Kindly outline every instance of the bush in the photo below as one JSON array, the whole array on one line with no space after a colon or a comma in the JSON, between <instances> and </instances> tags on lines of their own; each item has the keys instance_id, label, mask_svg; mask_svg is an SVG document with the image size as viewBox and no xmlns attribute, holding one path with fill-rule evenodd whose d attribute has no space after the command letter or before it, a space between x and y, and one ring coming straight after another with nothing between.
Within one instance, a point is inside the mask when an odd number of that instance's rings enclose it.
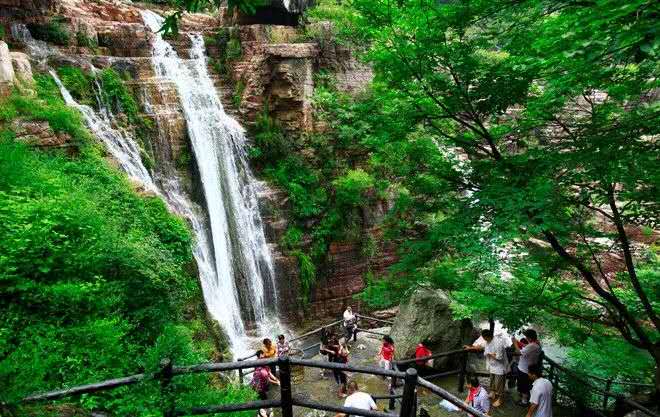
<instances>
[{"instance_id":1,"label":"bush","mask_svg":"<svg viewBox=\"0 0 660 417\"><path fill-rule=\"evenodd\" d=\"M64 18L56 17L43 24L29 24L27 25L30 32L35 39L53 43L57 45L66 46L69 44L70 38L70 34L67 28L63 23Z\"/></svg>"},{"instance_id":2,"label":"bush","mask_svg":"<svg viewBox=\"0 0 660 417\"><path fill-rule=\"evenodd\" d=\"M228 61L232 61L236 60L240 58L242 54L242 50L240 40L237 38L231 38L226 45L226 50L225 55Z\"/></svg>"},{"instance_id":3,"label":"bush","mask_svg":"<svg viewBox=\"0 0 660 417\"><path fill-rule=\"evenodd\" d=\"M93 79L93 77L83 72L80 68L68 66L64 66L57 69L57 73L60 79L75 100L81 104L97 107L97 102L95 96L95 89Z\"/></svg>"},{"instance_id":4,"label":"bush","mask_svg":"<svg viewBox=\"0 0 660 417\"><path fill-rule=\"evenodd\" d=\"M121 113L125 114L131 123L135 123L139 122L138 118L139 108L134 98L132 93L126 86L119 73L111 68L106 68L100 72L99 77L101 88L101 97L106 106L114 113Z\"/></svg>"},{"instance_id":5,"label":"bush","mask_svg":"<svg viewBox=\"0 0 660 417\"><path fill-rule=\"evenodd\" d=\"M0 104L4 127L17 118L46 120L54 130L69 132L81 147L79 156L71 157L57 151L41 152L14 141L14 133L0 125L0 293L0 402L13 402L32 392L56 389L156 369L159 360L166 355L180 364L202 362L207 348L198 346L189 329L183 325L189 318L190 305L201 299L196 277L190 274L193 259L191 249L192 239L185 222L169 213L164 203L157 197L140 197L133 190L126 176L110 166L92 144L77 112L65 106L51 77L36 75L37 95L28 97L15 94ZM158 384L148 381L132 387L113 390L101 396L84 396L71 399L79 408L113 410L117 416L158 416L161 401ZM251 390L229 386L212 390L207 374L176 379L178 401L185 406L207 402L218 403L253 399ZM25 407L18 410L18 415L47 415L44 410Z\"/></svg>"},{"instance_id":6,"label":"bush","mask_svg":"<svg viewBox=\"0 0 660 417\"><path fill-rule=\"evenodd\" d=\"M335 188L337 204L352 207L364 206L367 202L369 192L374 190L375 181L371 175L361 169L349 170L344 176L340 177L333 181L333 185Z\"/></svg>"},{"instance_id":7,"label":"bush","mask_svg":"<svg viewBox=\"0 0 660 417\"><path fill-rule=\"evenodd\" d=\"M98 44L96 40L88 36L85 32L79 30L76 34L76 42L78 46L83 47L94 49L98 47Z\"/></svg>"}]
</instances>

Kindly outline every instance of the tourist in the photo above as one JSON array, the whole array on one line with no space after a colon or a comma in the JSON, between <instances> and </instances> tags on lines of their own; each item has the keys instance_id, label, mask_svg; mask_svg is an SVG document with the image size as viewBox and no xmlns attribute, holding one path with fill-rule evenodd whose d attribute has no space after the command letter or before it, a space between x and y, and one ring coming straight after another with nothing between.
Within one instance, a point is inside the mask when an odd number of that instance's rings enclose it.
<instances>
[{"instance_id":1,"label":"tourist","mask_svg":"<svg viewBox=\"0 0 660 417\"><path fill-rule=\"evenodd\" d=\"M258 395L261 400L266 400L268 391L271 383L278 385L280 384L279 380L275 377L268 366L257 366L254 371L252 378L251 385ZM264 352L260 350L256 352L257 359L264 359Z\"/></svg>"},{"instance_id":2,"label":"tourist","mask_svg":"<svg viewBox=\"0 0 660 417\"><path fill-rule=\"evenodd\" d=\"M432 355L432 351L428 348L429 342L428 340L422 340L416 347L415 354L416 362L416 366L418 373L418 375L422 376L429 375L433 373L433 359L422 359Z\"/></svg>"},{"instance_id":3,"label":"tourist","mask_svg":"<svg viewBox=\"0 0 660 417\"><path fill-rule=\"evenodd\" d=\"M343 314L343 325L345 332L345 336L347 344L351 339L356 340L357 336L357 317L353 314L351 306L348 306Z\"/></svg>"},{"instance_id":4,"label":"tourist","mask_svg":"<svg viewBox=\"0 0 660 417\"><path fill-rule=\"evenodd\" d=\"M346 364L348 363L350 351L345 341L341 341L339 345L339 349L335 358L335 363ZM339 379L339 387L338 396L342 398L346 397L347 389L347 375L345 371L341 370L335 370L336 374Z\"/></svg>"},{"instance_id":5,"label":"tourist","mask_svg":"<svg viewBox=\"0 0 660 417\"><path fill-rule=\"evenodd\" d=\"M487 369L490 375L490 398L493 399L493 407L497 407L501 406L505 388L505 380L509 365L506 350L509 344L504 338L499 335L495 337L492 330L488 329L483 329L480 334L486 343L485 346L477 345L465 346L466 350L473 351L484 351L484 356L486 357Z\"/></svg>"},{"instance_id":6,"label":"tourist","mask_svg":"<svg viewBox=\"0 0 660 417\"><path fill-rule=\"evenodd\" d=\"M537 363L528 367L528 374L532 384L529 408L526 417L552 417L553 413L552 408L552 397L553 387L551 382L547 379L542 377L542 365Z\"/></svg>"},{"instance_id":7,"label":"tourist","mask_svg":"<svg viewBox=\"0 0 660 417\"><path fill-rule=\"evenodd\" d=\"M278 358L283 358L288 356L290 349L290 345L288 344L290 343L285 340L285 336L281 333L278 337L277 348L277 354Z\"/></svg>"},{"instance_id":8,"label":"tourist","mask_svg":"<svg viewBox=\"0 0 660 417\"><path fill-rule=\"evenodd\" d=\"M266 338L262 340L263 346L262 350L263 354L263 359L268 359L275 358L277 354L277 351L270 338ZM276 365L273 363L270 367L272 373L275 374L276 372Z\"/></svg>"},{"instance_id":9,"label":"tourist","mask_svg":"<svg viewBox=\"0 0 660 417\"><path fill-rule=\"evenodd\" d=\"M475 376L471 376L467 378L468 395L464 403L485 414L489 414L490 410L490 402L488 393L485 388L482 387L477 377ZM468 415L473 417L472 413Z\"/></svg>"},{"instance_id":10,"label":"tourist","mask_svg":"<svg viewBox=\"0 0 660 417\"><path fill-rule=\"evenodd\" d=\"M337 363L341 363L340 353L341 347L337 337L333 335L330 339L326 348L327 354L330 362ZM341 390L342 382L342 372L333 368L333 376L336 382Z\"/></svg>"},{"instance_id":11,"label":"tourist","mask_svg":"<svg viewBox=\"0 0 660 417\"><path fill-rule=\"evenodd\" d=\"M512 337L513 344L520 356L518 364L518 391L521 397L519 402L517 404L525 407L529 405L529 398L531 387L531 381L528 374L529 367L538 363L541 359L542 351L536 331L532 329L528 329L523 332L523 334L529 343L524 346L514 337Z\"/></svg>"},{"instance_id":12,"label":"tourist","mask_svg":"<svg viewBox=\"0 0 660 417\"><path fill-rule=\"evenodd\" d=\"M348 395L344 403L344 407L354 408L362 410L378 410L376 403L370 395L364 392L359 391L358 384L354 381L350 381L348 384ZM337 417L348 417L349 414L339 413L334 416Z\"/></svg>"},{"instance_id":13,"label":"tourist","mask_svg":"<svg viewBox=\"0 0 660 417\"><path fill-rule=\"evenodd\" d=\"M324 356L326 361L333 362L332 353L328 348L329 342L332 336L331 332L328 332L326 328L322 328L320 334L320 344L319 353ZM321 377L325 378L327 373L325 369L321 369L320 374Z\"/></svg>"},{"instance_id":14,"label":"tourist","mask_svg":"<svg viewBox=\"0 0 660 417\"><path fill-rule=\"evenodd\" d=\"M379 367L388 370L392 370L392 362L394 359L395 349L393 340L390 336L386 335L382 338L383 342L378 356L379 363Z\"/></svg>"}]
</instances>

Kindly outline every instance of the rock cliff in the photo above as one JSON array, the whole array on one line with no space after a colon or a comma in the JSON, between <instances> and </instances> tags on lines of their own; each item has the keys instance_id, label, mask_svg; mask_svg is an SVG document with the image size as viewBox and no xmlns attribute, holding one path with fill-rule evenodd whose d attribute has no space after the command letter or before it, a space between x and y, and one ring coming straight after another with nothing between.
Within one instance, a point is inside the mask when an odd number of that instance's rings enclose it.
<instances>
[{"instance_id":1,"label":"rock cliff","mask_svg":"<svg viewBox=\"0 0 660 417\"><path fill-rule=\"evenodd\" d=\"M187 191L198 199L202 198L196 185L196 170L177 93L171 85L155 77L150 60L150 33L142 22L139 5L118 0L0 0L0 22L11 48L0 41L0 93L8 94L17 82L30 82L32 69L43 71L48 67L75 66L87 71L109 67L126 76L139 102L140 114L146 128L141 132L142 146L153 161L155 172L175 169L188 179ZM291 26L256 24L241 24L241 17L222 10L213 15L193 14L184 15L179 36L171 41L181 56L187 54L190 43L186 33L197 32L206 35L210 66L216 73L216 86L226 108L246 125L252 124L261 112L268 111L292 137L316 129L311 99L314 89L314 76L320 70L331 71L336 77L338 87L345 91L359 91L371 80L371 70L357 62L349 50L332 42L332 30L327 24L320 24L314 29L315 37L304 36L303 32ZM357 243L335 242L330 245L328 260L319 277L309 306L303 311L297 301L300 297L297 261L278 251L279 236L286 225L286 201L281 201L281 194L266 187L263 192L265 205L279 207L267 216L269 242L275 254L280 286L281 311L292 320L297 320L307 312L320 319L338 315L347 304L357 304L351 297L364 288L366 272L380 273L395 261L394 246L380 242L376 257L366 258ZM15 126L20 139L41 146L69 147L68 138L54 133L38 123ZM222 63L226 66L219 72L216 64L227 57L228 44L214 42L225 32L239 44L239 53ZM46 42L43 50L31 49L27 43L26 28L37 41ZM378 234L376 224L368 224L366 232ZM376 207L374 213L383 212Z\"/></svg>"}]
</instances>

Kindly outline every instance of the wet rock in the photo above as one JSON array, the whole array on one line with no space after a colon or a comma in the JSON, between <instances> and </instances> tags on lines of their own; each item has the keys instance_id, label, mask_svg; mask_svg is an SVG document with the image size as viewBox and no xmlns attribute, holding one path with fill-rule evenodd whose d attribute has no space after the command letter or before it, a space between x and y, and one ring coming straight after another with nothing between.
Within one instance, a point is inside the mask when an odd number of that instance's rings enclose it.
<instances>
[{"instance_id":1,"label":"wet rock","mask_svg":"<svg viewBox=\"0 0 660 417\"><path fill-rule=\"evenodd\" d=\"M31 83L35 80L33 80L32 68L28 57L25 53L19 52L10 52L13 67L15 76L16 79L23 83Z\"/></svg>"},{"instance_id":2,"label":"wet rock","mask_svg":"<svg viewBox=\"0 0 660 417\"><path fill-rule=\"evenodd\" d=\"M12 63L11 55L10 55L8 47L6 43L0 40L0 97L5 96L10 94L13 86L15 75Z\"/></svg>"},{"instance_id":3,"label":"wet rock","mask_svg":"<svg viewBox=\"0 0 660 417\"><path fill-rule=\"evenodd\" d=\"M470 341L473 331L472 323L468 320L455 320L450 309L450 299L444 291L424 287L416 290L409 299L401 304L399 314L394 321L391 334L396 346L400 358L406 358L413 357L416 345L422 340L429 340L430 344L429 348L436 353L458 349ZM450 365L448 358L435 359L434 367L439 368L444 368Z\"/></svg>"}]
</instances>

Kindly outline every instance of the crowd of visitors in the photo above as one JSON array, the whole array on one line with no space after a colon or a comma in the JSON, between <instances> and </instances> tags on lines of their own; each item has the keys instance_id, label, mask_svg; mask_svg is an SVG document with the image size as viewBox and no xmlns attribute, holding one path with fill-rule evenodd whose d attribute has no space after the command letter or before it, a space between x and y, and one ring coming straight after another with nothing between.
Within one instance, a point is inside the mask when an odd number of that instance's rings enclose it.
<instances>
[{"instance_id":1,"label":"crowd of visitors","mask_svg":"<svg viewBox=\"0 0 660 417\"><path fill-rule=\"evenodd\" d=\"M505 399L507 378L516 382L519 399L516 403L527 408L526 417L552 417L552 383L542 376L543 351L536 331L528 328L521 333L525 336L520 339L513 337L509 339L501 334L495 334L492 329L483 329L481 333L481 337L471 345L464 346L465 350L473 352L483 352L489 377L488 387L481 385L479 378L475 375L468 376L467 381L468 394L464 402L489 416L493 408L501 407ZM330 332L325 328L321 329L320 336L321 341L319 352L329 362L348 364L351 351L349 343L357 341L357 317L349 306L343 313L343 331L338 334ZM357 382L349 379L349 375L343 370L335 369L331 371L338 388L337 395L345 399L344 406L366 410L377 410L376 404L370 395L359 390ZM258 366L253 373L252 384L260 399L267 399L270 384L280 385L276 372L276 366ZM430 340L421 340L415 349L414 365L421 377L434 374L434 362ZM255 354L260 359L287 357L291 349L284 335L278 335L276 345L268 338L264 339L262 348ZM391 371L396 355L395 343L390 335L384 335L376 360L379 367ZM342 417L347 415L340 413L334 417Z\"/></svg>"}]
</instances>

